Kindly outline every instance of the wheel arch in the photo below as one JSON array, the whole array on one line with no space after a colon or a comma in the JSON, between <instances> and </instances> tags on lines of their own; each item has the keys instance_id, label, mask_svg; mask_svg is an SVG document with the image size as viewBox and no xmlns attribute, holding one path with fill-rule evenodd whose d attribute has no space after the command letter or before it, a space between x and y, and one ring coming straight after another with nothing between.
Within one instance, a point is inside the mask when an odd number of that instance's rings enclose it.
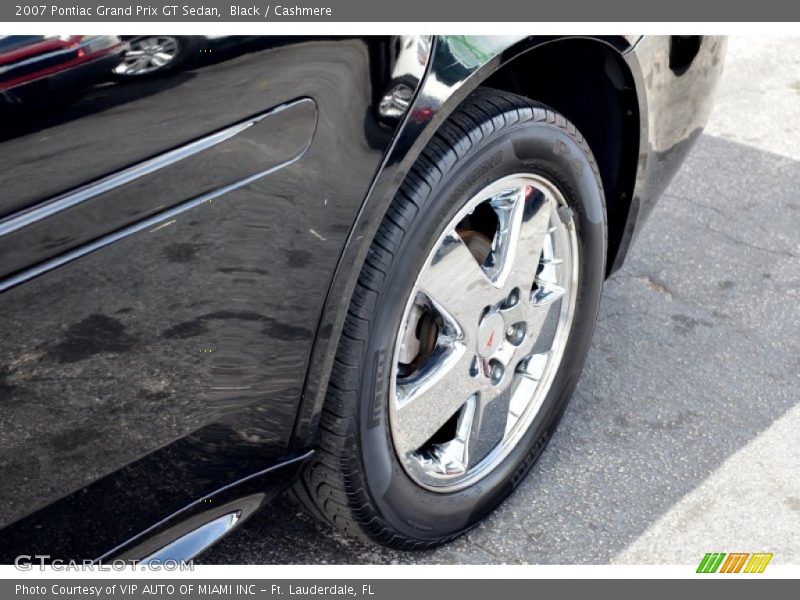
<instances>
[{"instance_id":1,"label":"wheel arch","mask_svg":"<svg viewBox=\"0 0 800 600\"><path fill-rule=\"evenodd\" d=\"M505 63L483 80L480 85L514 93L548 105L571 121L583 135L592 151L598 164L604 189L608 216L608 268L615 264L634 190L639 153L641 121L634 77L618 48L607 41L590 38L566 38L538 46Z\"/></svg>"},{"instance_id":2,"label":"wheel arch","mask_svg":"<svg viewBox=\"0 0 800 600\"><path fill-rule=\"evenodd\" d=\"M532 36L520 38L483 37L475 44L466 44L460 35L436 39L425 76L388 151L358 214L332 280L318 324L305 385L289 450L298 451L313 446L334 357L353 290L362 264L372 240L393 198L411 167L440 126L474 90L481 86L493 86L546 104L569 118L584 135L600 167L608 205L614 212L609 211L609 241L607 265L613 265L630 205L638 161L641 124L636 85L622 53L632 47L635 38L621 36L599 37L554 37ZM590 106L583 106L564 90L545 90L537 84L543 73L569 84L568 90L578 98L587 97L595 100ZM582 128L604 103L613 107L615 117L586 133ZM605 136L616 136L624 141L605 140ZM453 45L463 44L454 52Z\"/></svg>"}]
</instances>

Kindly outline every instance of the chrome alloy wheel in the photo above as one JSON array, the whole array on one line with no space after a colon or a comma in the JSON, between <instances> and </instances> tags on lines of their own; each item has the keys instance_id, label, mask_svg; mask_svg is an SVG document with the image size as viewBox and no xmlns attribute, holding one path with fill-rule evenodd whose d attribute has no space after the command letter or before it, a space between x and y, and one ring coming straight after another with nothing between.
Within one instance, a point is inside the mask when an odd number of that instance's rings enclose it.
<instances>
[{"instance_id":1,"label":"chrome alloy wheel","mask_svg":"<svg viewBox=\"0 0 800 600\"><path fill-rule=\"evenodd\" d=\"M546 397L564 353L575 309L578 271L577 238L571 212L559 190L545 178L531 174L515 174L496 181L474 196L449 224L427 258L406 306L394 351L394 369L390 387L390 426L395 452L408 475L420 486L436 492L450 492L468 487L487 475L507 457L530 427Z\"/></svg>"},{"instance_id":2,"label":"chrome alloy wheel","mask_svg":"<svg viewBox=\"0 0 800 600\"><path fill-rule=\"evenodd\" d=\"M131 41L129 50L124 55L122 63L115 68L114 72L119 75L134 76L148 74L166 67L174 61L180 50L180 43L173 36L148 36Z\"/></svg>"}]
</instances>

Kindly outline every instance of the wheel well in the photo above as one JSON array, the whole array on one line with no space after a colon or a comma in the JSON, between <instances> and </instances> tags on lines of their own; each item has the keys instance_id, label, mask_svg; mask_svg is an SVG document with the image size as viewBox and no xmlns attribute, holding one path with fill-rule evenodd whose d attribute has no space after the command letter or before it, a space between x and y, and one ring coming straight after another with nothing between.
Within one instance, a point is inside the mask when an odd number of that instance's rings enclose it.
<instances>
[{"instance_id":1,"label":"wheel well","mask_svg":"<svg viewBox=\"0 0 800 600\"><path fill-rule=\"evenodd\" d=\"M631 201L638 159L640 126L638 101L632 75L619 52L604 42L589 39L575 38L546 43L506 63L486 80L483 85L515 93L543 103L560 112L576 126L586 139L597 161L605 193L608 218L608 268L613 264L620 244Z\"/></svg>"}]
</instances>

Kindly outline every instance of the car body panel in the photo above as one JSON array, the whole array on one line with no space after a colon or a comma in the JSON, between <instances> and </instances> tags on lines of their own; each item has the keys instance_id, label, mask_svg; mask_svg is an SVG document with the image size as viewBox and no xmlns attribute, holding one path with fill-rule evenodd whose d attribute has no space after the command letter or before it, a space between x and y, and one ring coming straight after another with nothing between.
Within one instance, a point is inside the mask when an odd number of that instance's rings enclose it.
<instances>
[{"instance_id":1,"label":"car body panel","mask_svg":"<svg viewBox=\"0 0 800 600\"><path fill-rule=\"evenodd\" d=\"M79 188L36 205L0 221L0 277L6 277L1 288L24 281L48 266L48 258L64 265L64 255L73 259L84 254L104 237L132 225L156 226L195 204L209 201L279 169L301 158L311 143L317 123L317 105L311 98L302 98L277 107ZM82 251L69 252L82 246Z\"/></svg>"},{"instance_id":2,"label":"car body panel","mask_svg":"<svg viewBox=\"0 0 800 600\"><path fill-rule=\"evenodd\" d=\"M728 39L723 36L644 36L624 56L635 80L640 109L641 133L635 185L619 248L614 256L610 257L610 273L621 268L628 250L663 192L702 132L712 109L714 92L722 72ZM672 47L680 38L697 37L696 51L676 60Z\"/></svg>"},{"instance_id":3,"label":"car body panel","mask_svg":"<svg viewBox=\"0 0 800 600\"><path fill-rule=\"evenodd\" d=\"M399 82L415 87L428 59L413 40L386 38L289 39L197 69L196 78L211 78L203 101L215 110L214 120L192 113L196 105L171 81L161 81L164 112L153 111L165 130L172 120L185 119L182 131L206 135L221 123L228 128L246 116L289 104L276 127L295 124L297 131L278 140L272 126L257 136L258 124L212 148L212 165L197 153L188 171L178 161L47 215L37 223L59 222L51 231L74 237L67 239L25 236L6 248L35 248L15 255L15 266L37 270L44 252L57 252L77 242L80 258L43 268L21 284L9 285L0 297L0 366L0 462L3 511L0 548L6 561L20 531L40 533L27 550L94 559L203 497L305 453L287 450L324 295L350 227L400 120L379 114L380 99ZM82 115L56 126L84 132L86 169L48 182L80 182L73 195L100 171L88 156L102 154L102 140L111 135L127 157L160 156L167 139L185 141L171 132L165 137L108 122L107 111L91 112L93 91L60 116ZM36 151L43 173L76 171L71 152L60 146L46 154L41 144ZM53 517L68 514L85 528L105 531L83 539ZM2 181L5 192L15 195L30 176L5 170ZM392 62L410 51L415 72L401 73ZM110 513L96 510L103 503L122 516L110 528L103 525ZM19 137L0 145L4 156L16 153ZM150 81L126 84L135 106L139 88ZM202 195L214 182L221 195ZM182 202L185 188L201 195ZM238 95L251 97L238 105L232 100ZM126 137L131 145L147 149L124 150ZM23 218L18 211L3 222ZM50 192L45 184L36 193Z\"/></svg>"}]
</instances>

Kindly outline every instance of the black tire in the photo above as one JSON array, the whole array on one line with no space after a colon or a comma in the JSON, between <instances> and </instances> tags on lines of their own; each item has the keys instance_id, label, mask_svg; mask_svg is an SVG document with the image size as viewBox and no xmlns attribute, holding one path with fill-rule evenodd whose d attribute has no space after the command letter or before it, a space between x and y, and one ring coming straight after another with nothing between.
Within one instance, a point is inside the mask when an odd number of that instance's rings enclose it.
<instances>
[{"instance_id":1,"label":"black tire","mask_svg":"<svg viewBox=\"0 0 800 600\"><path fill-rule=\"evenodd\" d=\"M349 534L398 549L425 549L447 542L476 525L512 491L538 459L573 392L586 357L595 324L605 270L606 222L602 186L593 154L576 128L557 112L523 97L490 89L480 89L468 98L438 131L410 171L381 224L359 276L340 341L322 415L317 450L293 489L299 499L313 514ZM556 184L572 209L577 231L580 266L575 315L564 355L544 405L516 448L490 474L466 489L445 494L428 491L412 481L396 458L389 429L387 401L392 352L405 304L420 269L443 228L474 193L498 178L521 171L540 174Z\"/></svg>"}]
</instances>

